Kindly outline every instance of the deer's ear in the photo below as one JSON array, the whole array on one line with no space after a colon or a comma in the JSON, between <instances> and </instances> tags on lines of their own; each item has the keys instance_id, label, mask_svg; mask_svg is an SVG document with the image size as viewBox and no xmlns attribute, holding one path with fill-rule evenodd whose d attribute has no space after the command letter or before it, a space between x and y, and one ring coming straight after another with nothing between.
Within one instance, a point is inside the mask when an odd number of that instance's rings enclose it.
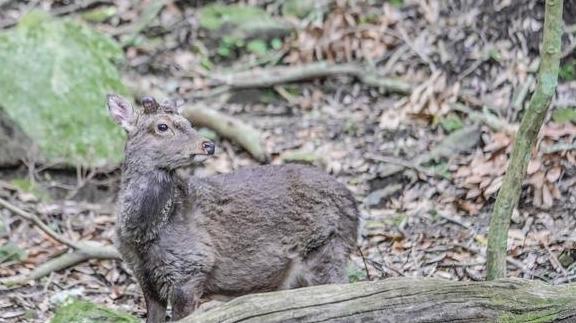
<instances>
[{"instance_id":1,"label":"deer's ear","mask_svg":"<svg viewBox=\"0 0 576 323\"><path fill-rule=\"evenodd\" d=\"M109 94L107 97L107 106L110 114L113 120L124 129L128 132L132 131L134 127L133 123L134 117L134 111L132 105L125 99L117 95L113 94Z\"/></svg>"}]
</instances>

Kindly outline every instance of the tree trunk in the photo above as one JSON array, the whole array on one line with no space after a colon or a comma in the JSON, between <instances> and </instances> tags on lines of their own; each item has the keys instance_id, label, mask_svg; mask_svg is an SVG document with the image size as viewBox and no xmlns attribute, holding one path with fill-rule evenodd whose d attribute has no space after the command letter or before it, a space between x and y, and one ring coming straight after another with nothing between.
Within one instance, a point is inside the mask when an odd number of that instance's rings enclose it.
<instances>
[{"instance_id":1,"label":"tree trunk","mask_svg":"<svg viewBox=\"0 0 576 323\"><path fill-rule=\"evenodd\" d=\"M521 191L521 187L530 157L531 149L535 145L538 133L542 125L548 108L556 91L561 52L562 20L563 0L546 0L544 34L540 53L541 59L537 85L526 112L523 117L519 128L503 183L496 200L491 218L488 237L487 258L487 280L504 278L506 274L507 239L512 212L518 203Z\"/></svg>"},{"instance_id":2,"label":"tree trunk","mask_svg":"<svg viewBox=\"0 0 576 323\"><path fill-rule=\"evenodd\" d=\"M328 285L244 296L204 312L194 314L180 321L185 323L202 322L351 322L527 322L576 322L576 284L553 286L536 281L513 279L485 282L462 282L433 279L420 280L405 278L340 285Z\"/></svg>"}]
</instances>

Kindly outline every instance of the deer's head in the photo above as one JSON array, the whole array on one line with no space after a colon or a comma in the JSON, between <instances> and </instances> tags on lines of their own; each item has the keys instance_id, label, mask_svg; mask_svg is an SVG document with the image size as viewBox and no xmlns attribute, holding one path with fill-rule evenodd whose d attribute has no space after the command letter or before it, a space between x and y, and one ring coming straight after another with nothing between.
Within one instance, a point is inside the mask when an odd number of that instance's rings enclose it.
<instances>
[{"instance_id":1,"label":"deer's head","mask_svg":"<svg viewBox=\"0 0 576 323\"><path fill-rule=\"evenodd\" d=\"M107 106L113 120L127 132L127 141L125 149L125 157L127 162L138 163L145 169L158 169L173 170L190 165L194 162L199 162L214 154L215 146L212 142L202 137L192 126L188 119L181 116L175 104L167 101L160 104L152 97L145 97L141 99L142 109L135 110L129 101L117 95L107 95Z\"/></svg>"}]
</instances>

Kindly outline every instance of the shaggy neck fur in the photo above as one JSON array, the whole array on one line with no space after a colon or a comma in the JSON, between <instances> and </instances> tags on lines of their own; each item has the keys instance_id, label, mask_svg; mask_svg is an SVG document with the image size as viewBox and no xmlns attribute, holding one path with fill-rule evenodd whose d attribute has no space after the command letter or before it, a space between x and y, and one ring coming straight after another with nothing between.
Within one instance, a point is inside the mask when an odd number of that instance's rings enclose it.
<instances>
[{"instance_id":1,"label":"shaggy neck fur","mask_svg":"<svg viewBox=\"0 0 576 323\"><path fill-rule=\"evenodd\" d=\"M122 185L120 193L120 206L118 222L120 238L133 244L143 244L155 240L164 226L169 223L186 193L186 187L181 179L172 171L157 169L149 169L142 167L139 163L128 160L123 165Z\"/></svg>"}]
</instances>

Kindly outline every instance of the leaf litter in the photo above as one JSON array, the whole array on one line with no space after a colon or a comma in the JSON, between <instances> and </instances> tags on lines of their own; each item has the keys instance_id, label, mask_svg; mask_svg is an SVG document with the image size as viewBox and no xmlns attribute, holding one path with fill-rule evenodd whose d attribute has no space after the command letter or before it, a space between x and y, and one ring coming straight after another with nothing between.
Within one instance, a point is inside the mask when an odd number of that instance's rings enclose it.
<instances>
[{"instance_id":1,"label":"leaf litter","mask_svg":"<svg viewBox=\"0 0 576 323\"><path fill-rule=\"evenodd\" d=\"M338 0L317 8L300 19L288 18L297 27L273 52L255 54L236 49L226 58L217 55L218 47L198 24L194 6L170 1L136 34L114 30L129 30L138 25L142 8L128 1L115 1L116 13L101 21L90 22L94 27L121 40L132 39L124 47L126 58L125 82L138 93L195 99L213 100L215 108L246 121L263 131L266 149L272 153L272 163L297 162L314 164L333 174L356 194L364 218L358 252L353 255L351 274L356 279L378 279L401 276L414 277L435 277L459 280L483 280L489 216L505 172L516 126L529 99L543 17L539 2L405 1L401 7L386 2ZM551 117L555 110L567 108L576 98L568 80L559 85L558 93L531 157L519 207L514 211L508 244L509 276L563 283L576 281L576 184L575 123L570 117L562 122ZM58 299L70 291L94 302L141 316L145 312L140 290L121 261L90 261L19 288L0 290L0 318L10 321L45 321L57 308ZM78 189L74 180L47 178L48 172L38 171L32 176L45 189L60 180L73 187L72 193L49 200L13 187L8 180L0 182L0 197L42 216L44 221L73 238L111 242L113 238L113 200L119 174L112 172ZM397 77L414 85L409 95L389 94L345 76L308 80L271 89L242 90L223 100L211 98L211 73L277 65L300 65L321 60L337 63L361 62L369 64L383 76ZM0 210L3 227L0 244L26 252L26 259L12 258L0 264L0 277L24 273L63 251L63 247L6 210ZM216 136L221 153L193 171L202 177L256 164L243 150ZM264 1L249 1L277 18L282 10ZM16 4L0 15L2 21L17 17L25 8ZM443 121L455 116L462 121L460 128L442 127ZM89 191L94 182L104 190L100 195ZM54 3L48 3L51 10L63 10Z\"/></svg>"}]
</instances>

